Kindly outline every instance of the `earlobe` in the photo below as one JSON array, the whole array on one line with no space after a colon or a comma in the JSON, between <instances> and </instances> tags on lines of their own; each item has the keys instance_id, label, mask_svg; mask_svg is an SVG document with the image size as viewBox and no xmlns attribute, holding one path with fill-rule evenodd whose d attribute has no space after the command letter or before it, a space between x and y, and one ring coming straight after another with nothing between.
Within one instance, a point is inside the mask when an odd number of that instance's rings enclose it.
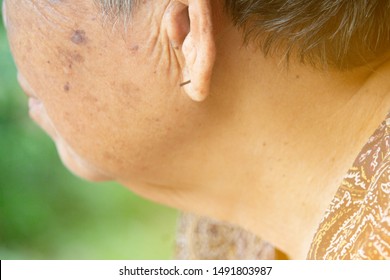
<instances>
[{"instance_id":1,"label":"earlobe","mask_svg":"<svg viewBox=\"0 0 390 280\"><path fill-rule=\"evenodd\" d=\"M182 74L182 82L180 85L189 97L195 101L203 101L209 94L211 78L215 60L216 51L213 32L212 15L210 0L186 0L181 1L173 1L170 5L165 16L167 27L167 32L171 45L175 52L181 68Z\"/></svg>"}]
</instances>

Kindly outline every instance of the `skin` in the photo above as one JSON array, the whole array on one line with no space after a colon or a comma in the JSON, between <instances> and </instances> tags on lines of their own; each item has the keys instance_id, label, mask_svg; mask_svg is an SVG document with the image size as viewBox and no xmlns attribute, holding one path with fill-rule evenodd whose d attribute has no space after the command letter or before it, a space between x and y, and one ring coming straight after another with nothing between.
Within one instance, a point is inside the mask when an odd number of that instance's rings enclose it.
<instances>
[{"instance_id":1,"label":"skin","mask_svg":"<svg viewBox=\"0 0 390 280\"><path fill-rule=\"evenodd\" d=\"M102 16L93 1L6 0L4 9L9 40L19 72L19 82L30 97L30 115L53 139L66 166L76 174L89 180L116 180L142 196L174 207L238 224L271 242L292 258L305 259L313 235L342 178L367 140L385 116L390 106L389 83L390 65L387 57L350 72L320 71L292 61L288 69L282 62L283 56L278 54L266 58L251 46L242 48L241 32L232 26L219 1L144 1L134 12L126 29L118 21L114 25ZM189 80L190 84L180 87L181 83Z\"/></svg>"}]
</instances>

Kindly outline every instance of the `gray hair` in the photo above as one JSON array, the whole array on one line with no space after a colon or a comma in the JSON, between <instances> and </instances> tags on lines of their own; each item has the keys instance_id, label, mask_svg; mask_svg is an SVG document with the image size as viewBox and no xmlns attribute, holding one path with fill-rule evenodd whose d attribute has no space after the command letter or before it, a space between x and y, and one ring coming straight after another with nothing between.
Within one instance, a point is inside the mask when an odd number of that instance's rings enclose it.
<instances>
[{"instance_id":1,"label":"gray hair","mask_svg":"<svg viewBox=\"0 0 390 280\"><path fill-rule=\"evenodd\" d=\"M342 70L346 70L361 66L373 61L387 53L390 42L390 0L260 0L224 0L227 8L235 24L243 28L246 41L251 41L258 45L266 55L279 50L286 53L286 57L295 56L302 62L306 62L323 67L328 65Z\"/></svg>"},{"instance_id":2,"label":"gray hair","mask_svg":"<svg viewBox=\"0 0 390 280\"><path fill-rule=\"evenodd\" d=\"M104 14L107 15L113 16L115 18L125 15L129 15L136 5L138 4L139 0L94 0L98 5L101 9Z\"/></svg>"}]
</instances>

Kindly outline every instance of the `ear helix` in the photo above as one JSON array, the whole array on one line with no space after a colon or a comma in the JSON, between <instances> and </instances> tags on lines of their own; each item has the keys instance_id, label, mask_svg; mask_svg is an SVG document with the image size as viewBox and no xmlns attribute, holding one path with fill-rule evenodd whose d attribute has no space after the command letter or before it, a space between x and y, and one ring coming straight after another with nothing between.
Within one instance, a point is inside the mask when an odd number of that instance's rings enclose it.
<instances>
[{"instance_id":1,"label":"ear helix","mask_svg":"<svg viewBox=\"0 0 390 280\"><path fill-rule=\"evenodd\" d=\"M211 80L212 71L214 64L216 51L213 32L211 0L197 0L181 1L177 0L171 2L164 17L167 25L167 34L172 47L182 71L182 80L179 85L188 96L194 101L202 101L208 97Z\"/></svg>"}]
</instances>

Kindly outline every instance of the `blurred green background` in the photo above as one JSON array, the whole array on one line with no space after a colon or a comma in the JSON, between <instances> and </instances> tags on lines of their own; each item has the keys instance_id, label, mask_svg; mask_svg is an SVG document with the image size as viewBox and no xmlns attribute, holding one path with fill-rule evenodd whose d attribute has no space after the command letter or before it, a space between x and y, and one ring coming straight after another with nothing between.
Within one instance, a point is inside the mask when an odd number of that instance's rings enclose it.
<instances>
[{"instance_id":1,"label":"blurred green background","mask_svg":"<svg viewBox=\"0 0 390 280\"><path fill-rule=\"evenodd\" d=\"M114 183L90 183L80 180L69 173L61 163L51 140L27 117L27 99L23 94L16 81L16 70L8 46L1 17L0 30L0 259L169 259L173 257L174 243L174 234L177 215L176 211L141 199L123 187Z\"/></svg>"}]
</instances>

